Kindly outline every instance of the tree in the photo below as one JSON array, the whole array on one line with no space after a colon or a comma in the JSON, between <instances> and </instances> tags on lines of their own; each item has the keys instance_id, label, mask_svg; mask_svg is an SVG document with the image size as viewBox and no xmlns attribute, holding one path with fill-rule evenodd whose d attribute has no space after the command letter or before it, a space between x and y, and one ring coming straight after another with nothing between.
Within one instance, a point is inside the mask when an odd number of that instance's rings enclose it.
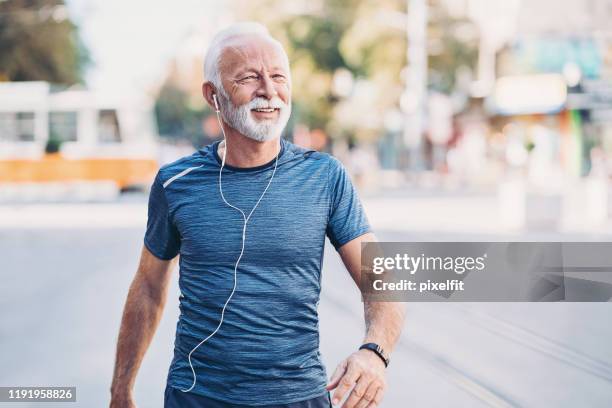
<instances>
[{"instance_id":1,"label":"tree","mask_svg":"<svg viewBox=\"0 0 612 408\"><path fill-rule=\"evenodd\" d=\"M89 52L80 40L78 28L68 17L67 9L63 0L0 0L0 80L17 81L29 81L38 80L67 85L82 83L84 71L90 60Z\"/></svg>"},{"instance_id":2,"label":"tree","mask_svg":"<svg viewBox=\"0 0 612 408\"><path fill-rule=\"evenodd\" d=\"M291 61L293 88L293 99L297 120L311 127L325 130L327 134L335 138L373 138L381 133L375 126L362 126L362 122L379 122L385 111L397 104L402 88L398 84L401 70L405 64L405 35L403 31L389 25L379 15L381 10L400 12L404 4L402 0L329 0L321 2L302 0L283 2L276 0L260 0L256 1L234 0L235 10L240 10L238 19L252 19L264 23L275 37L283 43ZM349 89L345 95L339 95L334 88L334 80L338 73L350 73L355 85L354 92ZM376 90L376 96L367 92L372 89Z\"/></svg>"},{"instance_id":3,"label":"tree","mask_svg":"<svg viewBox=\"0 0 612 408\"><path fill-rule=\"evenodd\" d=\"M452 93L456 86L457 70L464 68L474 72L478 55L478 30L476 24L464 17L453 17L448 12L437 0L429 9L428 44L428 63L429 67L428 78L428 88L447 94Z\"/></svg>"},{"instance_id":4,"label":"tree","mask_svg":"<svg viewBox=\"0 0 612 408\"><path fill-rule=\"evenodd\" d=\"M204 144L210 136L204 134L202 125L204 117L206 116L206 110L202 107L193 107L189 102L189 95L173 82L171 78L168 78L161 87L156 97L155 106L155 111L159 133L162 137L174 140L188 140L195 146L200 146Z\"/></svg>"}]
</instances>

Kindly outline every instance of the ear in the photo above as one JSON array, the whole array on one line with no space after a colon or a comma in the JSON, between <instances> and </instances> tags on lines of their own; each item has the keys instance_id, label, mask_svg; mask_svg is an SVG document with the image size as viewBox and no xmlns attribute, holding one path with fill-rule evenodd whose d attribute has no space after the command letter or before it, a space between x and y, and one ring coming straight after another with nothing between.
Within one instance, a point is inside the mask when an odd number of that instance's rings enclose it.
<instances>
[{"instance_id":1,"label":"ear","mask_svg":"<svg viewBox=\"0 0 612 408\"><path fill-rule=\"evenodd\" d=\"M215 88L214 85L213 86L211 82L204 82L202 85L202 94L204 98L212 109L214 111L216 111L215 103L213 98L213 94L217 94L217 93ZM218 95L217 95L217 102L219 97Z\"/></svg>"}]
</instances>

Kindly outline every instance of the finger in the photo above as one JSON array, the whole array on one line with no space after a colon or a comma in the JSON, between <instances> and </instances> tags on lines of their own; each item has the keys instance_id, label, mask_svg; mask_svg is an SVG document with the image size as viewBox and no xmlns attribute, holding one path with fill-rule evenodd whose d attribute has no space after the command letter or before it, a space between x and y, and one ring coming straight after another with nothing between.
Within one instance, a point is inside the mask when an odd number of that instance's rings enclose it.
<instances>
[{"instance_id":1,"label":"finger","mask_svg":"<svg viewBox=\"0 0 612 408\"><path fill-rule=\"evenodd\" d=\"M375 381L371 381L365 392L362 397L355 406L355 408L365 408L369 406L374 400L378 390L380 388L380 384Z\"/></svg>"},{"instance_id":2,"label":"finger","mask_svg":"<svg viewBox=\"0 0 612 408\"><path fill-rule=\"evenodd\" d=\"M345 373L347 364L347 360L343 360L337 367L329 381L327 385L326 386L326 390L331 390L335 388L338 384L343 374Z\"/></svg>"},{"instance_id":3,"label":"finger","mask_svg":"<svg viewBox=\"0 0 612 408\"><path fill-rule=\"evenodd\" d=\"M354 408L358 407L363 400L366 393L372 384L372 377L364 375L361 375L346 401L343 406L343 408ZM369 394L375 394L376 388ZM364 404L367 405L369 401Z\"/></svg>"},{"instance_id":4,"label":"finger","mask_svg":"<svg viewBox=\"0 0 612 408\"><path fill-rule=\"evenodd\" d=\"M357 369L356 365L348 363L347 370L339 381L338 388L334 392L332 402L334 405L339 403L344 397L347 393L349 389L353 386L358 379L361 374L361 370Z\"/></svg>"},{"instance_id":5,"label":"finger","mask_svg":"<svg viewBox=\"0 0 612 408\"><path fill-rule=\"evenodd\" d=\"M384 388L379 388L377 391L373 401L366 407L369 408L375 408L379 406L382 400L382 398L384 394Z\"/></svg>"}]
</instances>

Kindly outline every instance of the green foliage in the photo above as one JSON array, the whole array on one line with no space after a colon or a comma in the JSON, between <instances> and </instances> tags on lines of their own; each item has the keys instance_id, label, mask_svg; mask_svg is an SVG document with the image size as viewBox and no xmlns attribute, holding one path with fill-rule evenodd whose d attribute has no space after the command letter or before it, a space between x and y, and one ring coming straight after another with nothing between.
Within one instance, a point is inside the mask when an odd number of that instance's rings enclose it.
<instances>
[{"instance_id":1,"label":"green foliage","mask_svg":"<svg viewBox=\"0 0 612 408\"><path fill-rule=\"evenodd\" d=\"M204 109L191 107L189 103L189 98L188 94L176 86L171 81L167 81L160 90L157 97L155 105L155 110L159 132L161 136L173 139L189 139L194 146L201 146L206 138L203 132L202 121L206 114Z\"/></svg>"},{"instance_id":2,"label":"green foliage","mask_svg":"<svg viewBox=\"0 0 612 408\"><path fill-rule=\"evenodd\" d=\"M0 0L0 80L17 81L41 80L59 84L71 85L83 82L84 71L90 60L89 53L81 41L77 26L69 20L63 0Z\"/></svg>"},{"instance_id":3,"label":"green foliage","mask_svg":"<svg viewBox=\"0 0 612 408\"><path fill-rule=\"evenodd\" d=\"M332 72L336 69L347 65L340 51L337 46L342 37L343 31L343 27L331 20L321 18L313 16L298 16L291 20L282 22L282 25L286 31L288 41L290 42L293 53L305 52L311 54L312 59L317 69L325 71Z\"/></svg>"},{"instance_id":4,"label":"green foliage","mask_svg":"<svg viewBox=\"0 0 612 408\"><path fill-rule=\"evenodd\" d=\"M476 65L478 50L478 36L477 27L471 22L465 19L450 16L443 7L431 7L428 31L428 49L429 53L428 60L428 87L437 91L448 94L452 92L455 86L456 75L458 67L466 67L474 70Z\"/></svg>"},{"instance_id":5,"label":"green foliage","mask_svg":"<svg viewBox=\"0 0 612 408\"><path fill-rule=\"evenodd\" d=\"M382 116L385 110L396 105L402 89L400 82L400 72L406 61L406 47L405 32L387 24L379 13L383 10L399 12L405 3L401 0L329 0L321 2L302 0L287 2L276 0L247 1L243 0L234 0L232 10L240 10L239 19L258 21L266 25L274 37L278 38L284 45L291 63L294 111L294 116L298 116L298 121L311 127L323 129L332 137L347 137L353 135L359 138L372 136L372 130L359 125L357 121L351 125L346 123L347 113L343 107L345 121L337 119L340 104L351 105L355 96L350 91L348 95L338 95L334 88L334 75L340 70L346 70L352 74L355 81L375 82L376 94L359 96L361 105L370 104L372 109L362 106L360 110L374 116Z\"/></svg>"},{"instance_id":6,"label":"green foliage","mask_svg":"<svg viewBox=\"0 0 612 408\"><path fill-rule=\"evenodd\" d=\"M337 95L334 91L333 82L334 74L340 69L349 70L355 79L371 79L371 74L375 69L377 54L386 47L376 47L376 41L382 38L374 36L366 39L361 35L376 29L368 13L381 7L395 7L402 3L398 0L384 1L362 0L329 0L321 2L300 1L284 2L272 0L249 1L235 0L233 9L241 10L240 19L260 21L268 27L272 34L283 43L291 61L294 111L294 116L299 115L298 121L312 128L321 128L334 137L341 137L346 131L335 123L336 107L347 95ZM403 33L399 31L387 30L385 41L391 37L401 43ZM396 80L405 57L394 73ZM399 50L395 47L390 47L389 52L394 54ZM400 54L406 46L399 46ZM376 100L372 98L372 104L376 104ZM392 59L403 56L395 55ZM387 60L382 65L386 65Z\"/></svg>"},{"instance_id":7,"label":"green foliage","mask_svg":"<svg viewBox=\"0 0 612 408\"><path fill-rule=\"evenodd\" d=\"M266 25L274 37L279 39L285 47L291 62L294 111L297 121L310 127L324 129L331 137L352 137L358 139L378 138L384 132L381 118L390 110L399 108L399 101L405 86L401 73L407 63L406 8L406 0L326 0L322 1L298 0L289 2L277 0L233 0L231 9L238 11L237 19L258 21ZM450 16L439 0L429 0L428 45L429 57L428 88L449 94L454 91L456 73L459 67L474 68L477 55L477 32L473 24L468 21ZM361 84L361 94L355 88L347 95L337 95L334 89L334 75L339 69L348 70L353 76L355 84Z\"/></svg>"}]
</instances>

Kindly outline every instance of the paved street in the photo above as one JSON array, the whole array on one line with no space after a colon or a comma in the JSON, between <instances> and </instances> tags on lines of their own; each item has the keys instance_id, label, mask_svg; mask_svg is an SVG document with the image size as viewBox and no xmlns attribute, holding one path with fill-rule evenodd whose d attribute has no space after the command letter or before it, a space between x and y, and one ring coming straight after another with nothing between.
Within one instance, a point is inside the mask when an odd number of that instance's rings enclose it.
<instances>
[{"instance_id":1,"label":"paved street","mask_svg":"<svg viewBox=\"0 0 612 408\"><path fill-rule=\"evenodd\" d=\"M137 197L110 204L0 206L1 308L0 386L50 385L77 385L77 407L100 407L107 406L117 332L127 290L136 268L144 230L146 202ZM410 303L406 327L388 372L390 386L383 407L608 407L612 405L612 306L608 303L563 304L491 303L438 304ZM546 230L518 236L495 228L495 209L490 199L478 197L399 196L365 198L365 206L381 240L516 240L520 239L611 240L604 232L557 234ZM321 349L330 375L337 363L361 343L363 329L362 308L359 294L331 246L327 245L320 307ZM139 373L135 395L139 407L161 407L178 311L177 270L163 319Z\"/></svg>"}]
</instances>

